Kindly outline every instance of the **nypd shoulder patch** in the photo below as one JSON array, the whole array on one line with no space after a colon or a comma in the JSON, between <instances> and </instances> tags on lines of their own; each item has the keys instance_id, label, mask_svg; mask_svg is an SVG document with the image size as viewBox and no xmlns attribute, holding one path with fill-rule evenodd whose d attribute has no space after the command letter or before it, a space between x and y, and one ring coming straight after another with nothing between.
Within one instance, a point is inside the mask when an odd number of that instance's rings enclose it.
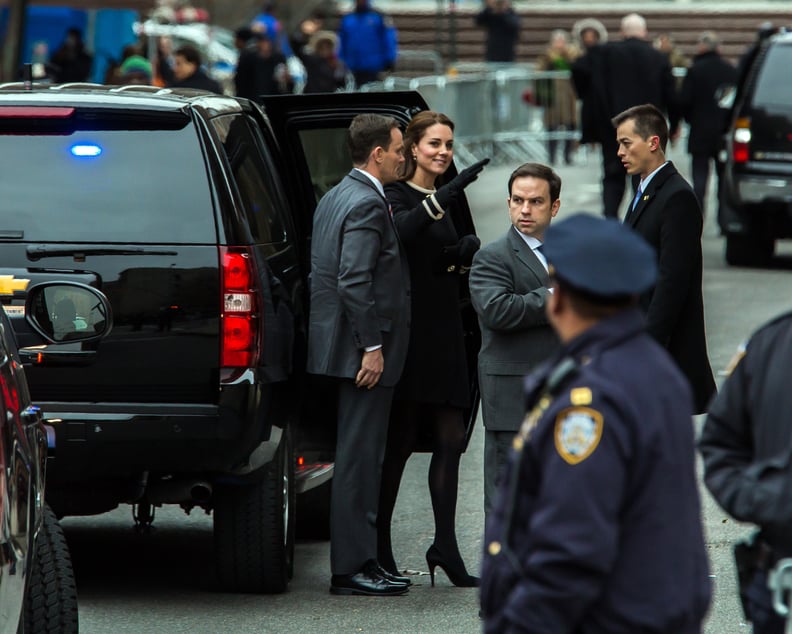
<instances>
[{"instance_id":1,"label":"nypd shoulder patch","mask_svg":"<svg viewBox=\"0 0 792 634\"><path fill-rule=\"evenodd\" d=\"M563 410L556 418L554 436L556 450L563 459L569 464L574 465L583 461L593 453L599 444L603 429L603 417L601 413L589 407L573 407Z\"/></svg>"}]
</instances>

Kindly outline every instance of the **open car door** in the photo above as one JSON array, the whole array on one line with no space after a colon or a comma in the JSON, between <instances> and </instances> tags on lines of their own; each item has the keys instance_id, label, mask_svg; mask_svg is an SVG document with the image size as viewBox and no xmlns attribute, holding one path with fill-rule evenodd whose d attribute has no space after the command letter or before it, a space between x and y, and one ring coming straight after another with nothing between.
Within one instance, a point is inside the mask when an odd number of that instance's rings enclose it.
<instances>
[{"instance_id":1,"label":"open car door","mask_svg":"<svg viewBox=\"0 0 792 634\"><path fill-rule=\"evenodd\" d=\"M264 96L261 102L270 122L279 147L281 176L296 209L304 210L297 219L304 242L302 252L306 269L310 264L310 243L313 214L319 199L351 170L352 164L346 141L347 128L355 115L363 113L375 113L394 117L404 129L414 114L429 108L418 92L306 94L304 95ZM480 344L480 332L476 315L469 300L466 284L459 303L463 319L472 407L466 414L468 442L472 432L478 411L479 399L477 360ZM453 218L459 234L476 233L472 217L466 202L461 206L464 211ZM452 164L445 176L447 180L456 175L456 168ZM416 450L428 450L423 444Z\"/></svg>"}]
</instances>

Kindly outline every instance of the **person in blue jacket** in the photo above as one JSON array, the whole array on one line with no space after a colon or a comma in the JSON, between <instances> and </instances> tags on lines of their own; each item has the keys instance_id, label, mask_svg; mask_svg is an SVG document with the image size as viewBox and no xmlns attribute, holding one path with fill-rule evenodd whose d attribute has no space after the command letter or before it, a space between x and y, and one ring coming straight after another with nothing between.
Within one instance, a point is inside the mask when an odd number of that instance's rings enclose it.
<instances>
[{"instance_id":1,"label":"person in blue jacket","mask_svg":"<svg viewBox=\"0 0 792 634\"><path fill-rule=\"evenodd\" d=\"M391 19L387 16L371 7L369 0L357 0L354 11L344 16L341 21L338 32L339 40L339 56L352 72L357 87L367 83L377 81L381 72L394 69L398 52L397 31Z\"/></svg>"},{"instance_id":2,"label":"person in blue jacket","mask_svg":"<svg viewBox=\"0 0 792 634\"><path fill-rule=\"evenodd\" d=\"M547 301L547 317L563 343L559 353L526 379L528 414L513 442L511 461L501 482L499 500L487 529L480 593L486 633L663 634L699 634L710 601L711 589L696 475L692 391L670 355L646 332L638 296L656 281L657 267L653 249L624 224L586 214L577 214L548 227L542 249L548 261L552 292Z\"/></svg>"},{"instance_id":3,"label":"person in blue jacket","mask_svg":"<svg viewBox=\"0 0 792 634\"><path fill-rule=\"evenodd\" d=\"M251 28L254 32L266 34L274 43L276 51L282 54L287 58L294 55L290 45L288 36L283 28L282 24L275 15L276 7L276 2L269 0L263 4L261 13L257 14L251 22Z\"/></svg>"}]
</instances>

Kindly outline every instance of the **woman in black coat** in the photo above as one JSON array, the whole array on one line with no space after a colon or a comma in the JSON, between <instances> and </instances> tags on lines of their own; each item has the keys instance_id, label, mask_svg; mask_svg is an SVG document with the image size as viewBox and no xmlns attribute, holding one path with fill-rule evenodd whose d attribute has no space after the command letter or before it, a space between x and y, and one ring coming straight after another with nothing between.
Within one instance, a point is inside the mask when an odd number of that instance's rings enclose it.
<instances>
[{"instance_id":1,"label":"woman in black coat","mask_svg":"<svg viewBox=\"0 0 792 634\"><path fill-rule=\"evenodd\" d=\"M410 339L405 367L395 393L383 470L378 517L378 561L385 569L394 574L398 572L391 549L390 524L401 478L406 461L424 436L430 437L433 452L428 476L435 521L435 539L426 556L433 584L435 567L440 566L456 586L468 587L478 585L478 578L468 574L458 548L455 532L455 520L459 461L465 446L465 409L470 403L467 366L460 309L460 290L467 282L467 273L480 243L474 233L463 191L464 187L475 179L487 161L483 161L463 171L449 183L437 189L453 158L453 123L446 115L425 110L414 117L404 133L405 161L402 180L385 186L385 191L410 267L412 307Z\"/></svg>"}]
</instances>

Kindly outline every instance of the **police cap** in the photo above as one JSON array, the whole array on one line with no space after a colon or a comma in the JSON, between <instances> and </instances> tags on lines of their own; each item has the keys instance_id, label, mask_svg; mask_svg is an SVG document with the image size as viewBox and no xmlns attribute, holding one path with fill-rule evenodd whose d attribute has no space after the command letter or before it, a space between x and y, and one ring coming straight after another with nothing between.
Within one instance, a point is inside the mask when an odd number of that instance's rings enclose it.
<instances>
[{"instance_id":1,"label":"police cap","mask_svg":"<svg viewBox=\"0 0 792 634\"><path fill-rule=\"evenodd\" d=\"M577 289L605 298L634 295L649 289L656 282L657 266L654 250L643 238L617 220L600 218L587 213L579 213L552 224L546 231L542 250L552 268L553 275Z\"/></svg>"}]
</instances>

